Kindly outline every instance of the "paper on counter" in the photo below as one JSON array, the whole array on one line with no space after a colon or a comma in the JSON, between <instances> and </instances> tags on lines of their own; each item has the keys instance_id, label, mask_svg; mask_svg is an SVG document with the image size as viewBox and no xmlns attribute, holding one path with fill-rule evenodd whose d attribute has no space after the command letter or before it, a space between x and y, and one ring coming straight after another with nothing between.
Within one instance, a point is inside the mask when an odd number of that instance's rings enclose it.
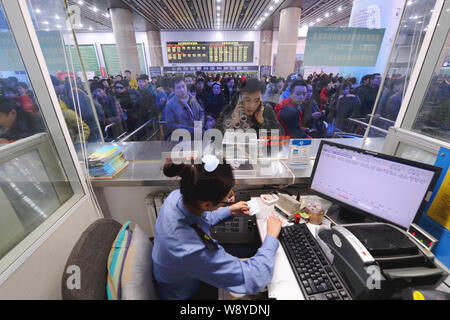
<instances>
[{"instance_id":1,"label":"paper on counter","mask_svg":"<svg viewBox=\"0 0 450 320\"><path fill-rule=\"evenodd\" d=\"M250 210L249 211L252 216L260 212L260 209L258 204L256 200L254 199L253 199L249 201L248 200L247 204L250 208Z\"/></svg>"}]
</instances>

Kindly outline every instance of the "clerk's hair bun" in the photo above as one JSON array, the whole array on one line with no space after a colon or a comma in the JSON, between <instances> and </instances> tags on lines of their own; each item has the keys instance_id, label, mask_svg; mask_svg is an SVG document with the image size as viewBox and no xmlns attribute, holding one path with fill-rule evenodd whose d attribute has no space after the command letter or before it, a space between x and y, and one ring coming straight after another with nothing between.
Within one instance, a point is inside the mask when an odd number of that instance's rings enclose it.
<instances>
[{"instance_id":1,"label":"clerk's hair bun","mask_svg":"<svg viewBox=\"0 0 450 320\"><path fill-rule=\"evenodd\" d=\"M203 164L182 164L176 164L170 161L165 163L163 167L163 172L166 177L181 177L180 184L180 190L186 203L194 204L198 201L211 201L215 204L219 203L230 191L234 184L233 170L229 164L219 164L213 172L206 171Z\"/></svg>"},{"instance_id":2,"label":"clerk's hair bun","mask_svg":"<svg viewBox=\"0 0 450 320\"><path fill-rule=\"evenodd\" d=\"M184 169L184 164L176 164L172 162L166 162L164 165L163 171L165 176L171 178L178 176L179 176Z\"/></svg>"},{"instance_id":3,"label":"clerk's hair bun","mask_svg":"<svg viewBox=\"0 0 450 320\"><path fill-rule=\"evenodd\" d=\"M175 177L177 176L182 177L183 175L183 173L185 173L187 169L187 165L183 164L184 163L178 164L176 164L172 162L166 162L163 168L163 172L165 176L170 177Z\"/></svg>"}]
</instances>

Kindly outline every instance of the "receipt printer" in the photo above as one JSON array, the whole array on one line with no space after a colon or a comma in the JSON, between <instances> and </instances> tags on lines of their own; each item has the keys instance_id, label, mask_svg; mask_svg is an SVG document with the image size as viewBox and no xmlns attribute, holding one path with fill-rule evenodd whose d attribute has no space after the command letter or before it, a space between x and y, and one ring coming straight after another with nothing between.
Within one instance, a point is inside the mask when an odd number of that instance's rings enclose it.
<instances>
[{"instance_id":1,"label":"receipt printer","mask_svg":"<svg viewBox=\"0 0 450 320\"><path fill-rule=\"evenodd\" d=\"M354 299L402 299L402 293L409 288L425 288L434 289L446 278L447 273L434 263L434 255L417 243L404 231L392 225L384 223L361 223L336 226L330 229L321 229L318 234L320 244L337 271L340 275Z\"/></svg>"}]
</instances>

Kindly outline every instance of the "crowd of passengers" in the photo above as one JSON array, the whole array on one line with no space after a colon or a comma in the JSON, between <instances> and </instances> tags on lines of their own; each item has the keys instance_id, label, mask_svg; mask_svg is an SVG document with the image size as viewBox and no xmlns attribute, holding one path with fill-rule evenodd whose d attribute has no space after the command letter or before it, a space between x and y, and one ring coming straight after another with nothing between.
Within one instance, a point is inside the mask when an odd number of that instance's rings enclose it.
<instances>
[{"instance_id":1,"label":"crowd of passengers","mask_svg":"<svg viewBox=\"0 0 450 320\"><path fill-rule=\"evenodd\" d=\"M335 131L352 132L353 128L350 119L367 119L372 112L382 79L381 74L364 75L358 85L356 78L322 73L313 73L307 77L294 73L285 78L264 75L260 80L251 76L226 73L213 76L202 73L179 75L167 75L151 79L144 74L134 78L128 69L123 75L112 76L103 79L96 77L89 81L88 91L79 78L67 77L63 79L51 75L51 80L69 131L75 143L100 141L102 132L106 141L117 138L120 134L141 131L131 139L140 141L148 127L159 125L163 133L156 138L170 141L172 132L177 129L185 129L193 133L195 122L201 122L203 131L214 128L224 132L229 129L255 129L257 133L262 129L279 129L279 135L294 138L320 138L331 137ZM36 133L46 131L35 96L27 83L21 82L15 77L0 79L0 144L9 143ZM405 78L392 76L386 79L377 105L376 116L394 122L399 111L404 93ZM449 84L444 80L437 88L440 97L449 95Z\"/></svg>"}]
</instances>

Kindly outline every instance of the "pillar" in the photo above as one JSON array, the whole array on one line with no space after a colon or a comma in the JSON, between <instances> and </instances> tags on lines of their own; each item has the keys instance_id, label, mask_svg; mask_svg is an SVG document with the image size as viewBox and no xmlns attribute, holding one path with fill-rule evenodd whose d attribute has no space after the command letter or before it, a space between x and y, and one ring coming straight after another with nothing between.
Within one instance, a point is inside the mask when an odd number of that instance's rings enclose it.
<instances>
[{"instance_id":1,"label":"pillar","mask_svg":"<svg viewBox=\"0 0 450 320\"><path fill-rule=\"evenodd\" d=\"M295 7L281 9L278 42L276 64L276 76L286 78L290 73L294 72L296 56L296 52L298 39L298 31L300 23L301 8Z\"/></svg>"},{"instance_id":2,"label":"pillar","mask_svg":"<svg viewBox=\"0 0 450 320\"><path fill-rule=\"evenodd\" d=\"M111 17L112 25L121 68L121 71L130 70L134 78L138 74L140 74L140 69L138 52L136 42L136 37L134 27L132 12L126 8L114 7L109 9Z\"/></svg>"},{"instance_id":3,"label":"pillar","mask_svg":"<svg viewBox=\"0 0 450 320\"><path fill-rule=\"evenodd\" d=\"M272 58L272 51L273 31L271 30L262 30L260 36L260 47L259 64L262 66L271 66Z\"/></svg>"},{"instance_id":4,"label":"pillar","mask_svg":"<svg viewBox=\"0 0 450 320\"><path fill-rule=\"evenodd\" d=\"M147 38L149 47L150 61L151 66L155 67L159 66L163 66L162 46L161 45L160 32L158 31L147 31Z\"/></svg>"}]
</instances>

